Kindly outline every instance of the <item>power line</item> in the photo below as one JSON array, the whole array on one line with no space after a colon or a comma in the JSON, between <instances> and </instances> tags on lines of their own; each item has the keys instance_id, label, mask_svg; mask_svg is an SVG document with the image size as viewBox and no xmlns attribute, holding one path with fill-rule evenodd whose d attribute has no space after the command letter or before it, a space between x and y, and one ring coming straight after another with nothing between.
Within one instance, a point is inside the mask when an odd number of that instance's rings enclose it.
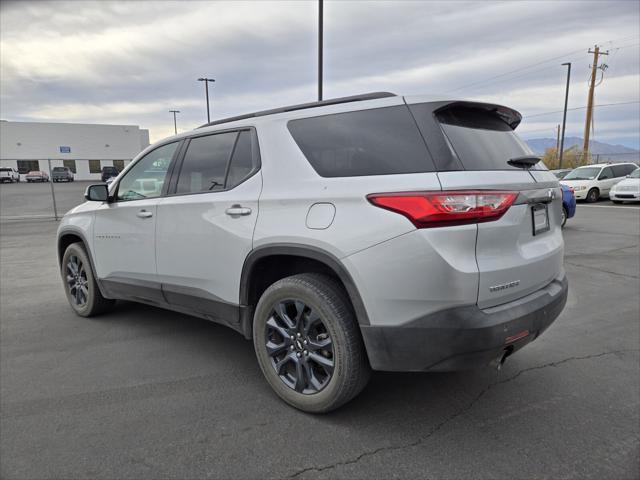
<instances>
[{"instance_id":1,"label":"power line","mask_svg":"<svg viewBox=\"0 0 640 480\"><path fill-rule=\"evenodd\" d=\"M567 55L571 55L575 54L579 52L583 52L583 48L572 52L570 52L539 62L500 74L479 81L464 85L448 91L444 93L454 92L468 87L473 86L480 84L485 83L496 78L502 77L525 70L556 60L566 58Z\"/></svg>"},{"instance_id":2,"label":"power line","mask_svg":"<svg viewBox=\"0 0 640 480\"><path fill-rule=\"evenodd\" d=\"M640 103L640 99L636 101L623 102L604 104L595 105L595 107L606 107L623 105L636 104ZM563 113L563 109L559 111L555 111L547 112L524 116L523 118L530 118L547 115L558 113ZM566 109L569 111L578 110L582 110L587 108L587 106L580 106L582 107L577 107Z\"/></svg>"},{"instance_id":3,"label":"power line","mask_svg":"<svg viewBox=\"0 0 640 480\"><path fill-rule=\"evenodd\" d=\"M509 71L468 84L457 87L444 93L454 92L465 88L489 82L494 79L506 76L526 70L559 59L567 59L567 56L582 53L585 49L580 49L554 57ZM628 37L624 37L620 39L603 42L603 44L609 44L632 38L637 38L637 36L630 36ZM620 49L635 46L640 44L630 44L619 47L616 48Z\"/></svg>"}]
</instances>

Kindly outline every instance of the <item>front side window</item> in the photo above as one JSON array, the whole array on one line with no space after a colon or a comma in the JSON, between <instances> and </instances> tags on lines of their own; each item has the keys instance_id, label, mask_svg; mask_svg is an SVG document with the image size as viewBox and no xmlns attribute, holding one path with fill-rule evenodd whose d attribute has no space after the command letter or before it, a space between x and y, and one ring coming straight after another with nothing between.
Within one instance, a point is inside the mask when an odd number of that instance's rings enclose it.
<instances>
[{"instance_id":1,"label":"front side window","mask_svg":"<svg viewBox=\"0 0 640 480\"><path fill-rule=\"evenodd\" d=\"M341 113L288 121L288 128L293 138L308 161L317 173L323 177L343 177L434 172L435 168L422 137L410 112L405 105Z\"/></svg>"},{"instance_id":2,"label":"front side window","mask_svg":"<svg viewBox=\"0 0 640 480\"><path fill-rule=\"evenodd\" d=\"M614 176L613 171L611 167L607 167L602 170L602 172L598 178L600 180L610 179L614 178Z\"/></svg>"},{"instance_id":3,"label":"front side window","mask_svg":"<svg viewBox=\"0 0 640 480\"><path fill-rule=\"evenodd\" d=\"M159 197L166 178L168 169L179 142L174 142L162 146L150 152L137 162L126 174L118 184L117 200L122 201L134 200Z\"/></svg>"}]
</instances>

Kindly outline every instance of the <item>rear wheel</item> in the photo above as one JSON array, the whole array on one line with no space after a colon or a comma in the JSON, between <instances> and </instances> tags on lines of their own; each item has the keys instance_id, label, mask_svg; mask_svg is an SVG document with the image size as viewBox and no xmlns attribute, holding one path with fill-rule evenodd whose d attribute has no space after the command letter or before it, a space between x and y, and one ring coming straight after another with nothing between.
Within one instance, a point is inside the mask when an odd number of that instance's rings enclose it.
<instances>
[{"instance_id":1,"label":"rear wheel","mask_svg":"<svg viewBox=\"0 0 640 480\"><path fill-rule=\"evenodd\" d=\"M561 226L562 227L564 227L566 223L568 217L568 213L565 207L563 205L562 209Z\"/></svg>"},{"instance_id":2,"label":"rear wheel","mask_svg":"<svg viewBox=\"0 0 640 480\"><path fill-rule=\"evenodd\" d=\"M596 202L599 198L599 191L597 188L593 188L587 193L586 200L587 202L591 203Z\"/></svg>"},{"instance_id":3,"label":"rear wheel","mask_svg":"<svg viewBox=\"0 0 640 480\"><path fill-rule=\"evenodd\" d=\"M84 317L89 317L103 313L111 309L116 301L104 298L101 293L98 287L95 276L85 249L81 243L73 243L66 248L62 261L61 274L67 295L68 300L75 313Z\"/></svg>"},{"instance_id":4,"label":"rear wheel","mask_svg":"<svg viewBox=\"0 0 640 480\"><path fill-rule=\"evenodd\" d=\"M343 289L338 282L329 276L317 274L301 274L281 279L266 290L258 303L254 317L253 339L257 357L264 376L275 392L286 402L298 409L313 413L321 413L331 411L355 397L365 386L370 376L370 369L354 313Z\"/></svg>"}]
</instances>

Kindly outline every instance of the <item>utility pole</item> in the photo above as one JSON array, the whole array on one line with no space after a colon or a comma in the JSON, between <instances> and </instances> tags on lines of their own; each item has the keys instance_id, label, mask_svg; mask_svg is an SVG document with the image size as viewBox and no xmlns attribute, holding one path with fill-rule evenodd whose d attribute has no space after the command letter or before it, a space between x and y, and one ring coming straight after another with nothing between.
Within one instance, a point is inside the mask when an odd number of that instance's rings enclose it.
<instances>
[{"instance_id":1,"label":"utility pole","mask_svg":"<svg viewBox=\"0 0 640 480\"><path fill-rule=\"evenodd\" d=\"M180 113L180 111L176 110L169 110L170 113L173 113L174 125L174 133L177 134L177 130L176 115L178 113Z\"/></svg>"},{"instance_id":2,"label":"utility pole","mask_svg":"<svg viewBox=\"0 0 640 480\"><path fill-rule=\"evenodd\" d=\"M559 156L560 138L560 124L558 124L556 130L557 130L556 149L556 157L559 161Z\"/></svg>"},{"instance_id":3,"label":"utility pole","mask_svg":"<svg viewBox=\"0 0 640 480\"><path fill-rule=\"evenodd\" d=\"M323 95L323 0L319 0L318 35L318 101L322 101Z\"/></svg>"},{"instance_id":4,"label":"utility pole","mask_svg":"<svg viewBox=\"0 0 640 480\"><path fill-rule=\"evenodd\" d=\"M208 87L209 82L215 82L215 79L213 79L205 77L198 78L198 80L199 81L205 82L206 107L207 105L207 123L211 123L210 116L209 96L209 92Z\"/></svg>"},{"instance_id":5,"label":"utility pole","mask_svg":"<svg viewBox=\"0 0 640 480\"><path fill-rule=\"evenodd\" d=\"M583 160L588 161L590 131L593 117L593 106L594 90L596 85L595 82L597 69L599 68L604 72L607 66L604 64L598 68L599 55L608 55L609 52L600 52L599 46L595 45L594 50L589 50L588 53L593 53L594 57L592 66L592 70L589 89L586 118L585 123L583 154Z\"/></svg>"},{"instance_id":6,"label":"utility pole","mask_svg":"<svg viewBox=\"0 0 640 480\"><path fill-rule=\"evenodd\" d=\"M568 103L569 89L571 69L571 62L561 64L568 67L567 73L567 77L565 95L564 111L563 118L561 139L560 144L559 159L559 163L558 168L560 169L562 168L563 154L564 143L566 124L566 120Z\"/></svg>"}]
</instances>

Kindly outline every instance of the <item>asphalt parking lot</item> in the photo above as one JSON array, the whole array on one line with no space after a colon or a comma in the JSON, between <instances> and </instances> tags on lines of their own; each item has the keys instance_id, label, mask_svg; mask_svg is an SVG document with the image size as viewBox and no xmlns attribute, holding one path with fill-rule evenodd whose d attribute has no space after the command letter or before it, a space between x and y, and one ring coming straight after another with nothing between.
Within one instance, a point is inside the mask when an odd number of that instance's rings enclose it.
<instances>
[{"instance_id":1,"label":"asphalt parking lot","mask_svg":"<svg viewBox=\"0 0 640 480\"><path fill-rule=\"evenodd\" d=\"M608 202L580 206L565 230L566 266L571 294L564 312L543 336L507 361L503 369L441 374L376 374L360 396L337 412L322 416L305 415L281 403L262 378L251 344L229 329L206 321L132 303L121 303L113 313L92 319L76 317L66 303L55 258L55 220L11 221L26 207L32 215L40 215L49 185L1 185L0 190L0 331L0 477L8 479L63 478L451 478L640 478L640 207L631 205L613 206ZM80 202L85 183L58 184L63 211Z\"/></svg>"}]
</instances>

